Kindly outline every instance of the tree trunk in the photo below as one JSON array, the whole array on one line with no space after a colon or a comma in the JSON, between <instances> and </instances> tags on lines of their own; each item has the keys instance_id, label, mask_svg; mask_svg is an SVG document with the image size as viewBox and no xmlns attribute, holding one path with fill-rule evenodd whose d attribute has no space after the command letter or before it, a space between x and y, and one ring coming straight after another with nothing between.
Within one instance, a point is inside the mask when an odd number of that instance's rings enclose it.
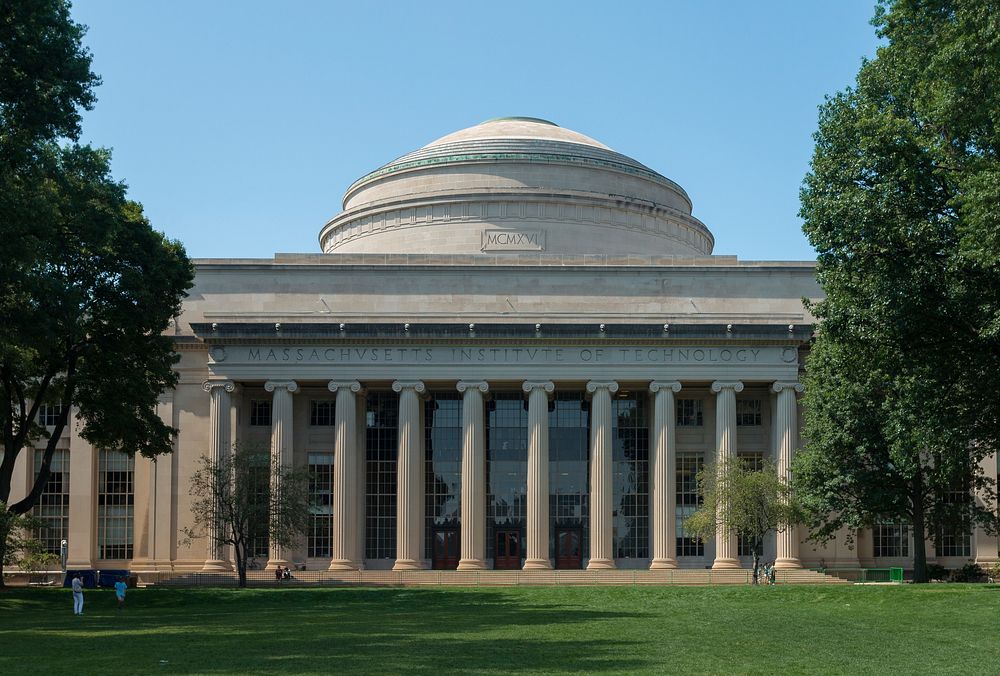
<instances>
[{"instance_id":1,"label":"tree trunk","mask_svg":"<svg viewBox=\"0 0 1000 676\"><path fill-rule=\"evenodd\" d=\"M752 553L753 561L752 584L759 584L759 554L755 547Z\"/></svg>"},{"instance_id":2,"label":"tree trunk","mask_svg":"<svg viewBox=\"0 0 1000 676\"><path fill-rule=\"evenodd\" d=\"M925 522L922 473L918 472L912 483L911 501L912 511L912 527L914 546L914 562L913 583L925 583L929 581L927 568Z\"/></svg>"}]
</instances>

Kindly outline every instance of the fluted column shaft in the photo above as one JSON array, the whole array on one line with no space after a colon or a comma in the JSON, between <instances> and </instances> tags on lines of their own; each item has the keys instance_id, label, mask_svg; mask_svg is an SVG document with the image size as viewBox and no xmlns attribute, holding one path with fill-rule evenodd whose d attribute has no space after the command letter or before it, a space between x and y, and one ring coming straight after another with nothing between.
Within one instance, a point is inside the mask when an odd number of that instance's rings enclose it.
<instances>
[{"instance_id":1,"label":"fluted column shaft","mask_svg":"<svg viewBox=\"0 0 1000 676\"><path fill-rule=\"evenodd\" d=\"M483 396L488 390L488 383L460 381L456 387L463 396L462 479L460 526L461 558L458 565L459 570L485 569L485 432Z\"/></svg>"},{"instance_id":2,"label":"fluted column shaft","mask_svg":"<svg viewBox=\"0 0 1000 676\"><path fill-rule=\"evenodd\" d=\"M675 405L674 394L682 389L679 382L657 382L650 383L650 391L654 393L653 436L653 451L651 459L652 491L652 554L651 569L668 569L677 567L676 552L676 476Z\"/></svg>"},{"instance_id":3,"label":"fluted column shaft","mask_svg":"<svg viewBox=\"0 0 1000 676\"><path fill-rule=\"evenodd\" d=\"M547 569L552 567L549 557L549 462L548 395L554 391L554 384L550 382L524 382L521 389L528 394L528 451L527 506L528 515L527 528L525 569Z\"/></svg>"},{"instance_id":4,"label":"fluted column shaft","mask_svg":"<svg viewBox=\"0 0 1000 676\"><path fill-rule=\"evenodd\" d=\"M784 481L790 481L791 464L796 444L798 423L796 393L804 390L800 383L787 383L777 382L772 385L772 391L777 393L776 412L777 467L780 478ZM801 562L799 558L799 545L797 529L793 524L779 530L777 534L775 568L801 568Z\"/></svg>"},{"instance_id":5,"label":"fluted column shaft","mask_svg":"<svg viewBox=\"0 0 1000 676\"><path fill-rule=\"evenodd\" d=\"M608 382L590 381L585 388L592 396L590 411L590 447L591 461L590 484L590 555L587 569L607 569L615 567L613 548L613 492L612 475L613 445L612 396L618 389L618 384L612 381Z\"/></svg>"},{"instance_id":6,"label":"fluted column shaft","mask_svg":"<svg viewBox=\"0 0 1000 676\"><path fill-rule=\"evenodd\" d=\"M333 481L333 505L332 558L329 566L330 570L352 570L357 569L360 556L357 551L357 490L358 441L357 426L358 420L356 398L361 389L360 383L356 381L339 382L330 381L327 388L336 394L335 415L335 447Z\"/></svg>"},{"instance_id":7,"label":"fluted column shaft","mask_svg":"<svg viewBox=\"0 0 1000 676\"><path fill-rule=\"evenodd\" d=\"M393 570L410 570L423 568L422 536L423 528L422 510L424 469L423 456L423 432L420 411L421 400L420 396L426 389L421 381L404 382L396 380L391 387L399 394L398 447L397 462L397 556Z\"/></svg>"},{"instance_id":8,"label":"fluted column shaft","mask_svg":"<svg viewBox=\"0 0 1000 676\"><path fill-rule=\"evenodd\" d=\"M272 505L278 500L282 489L276 470L290 467L292 463L293 441L293 395L298 389L298 385L293 381L267 381L265 385L265 390L272 393L272 415L270 461L271 465L271 483ZM291 562L287 559L288 553L274 542L272 537L270 541L267 569L273 569L279 565L286 566ZM277 515L271 513L272 531L276 528Z\"/></svg>"},{"instance_id":9,"label":"fluted column shaft","mask_svg":"<svg viewBox=\"0 0 1000 676\"><path fill-rule=\"evenodd\" d=\"M232 444L232 435L231 422L232 404L231 395L235 389L235 384L231 381L205 381L201 388L210 394L209 439L208 455L213 465L218 466L228 458ZM229 562L225 560L224 547L219 542L222 534L220 528L214 528L214 532L208 541L207 556L203 570L210 571L222 571L231 569Z\"/></svg>"},{"instance_id":10,"label":"fluted column shaft","mask_svg":"<svg viewBox=\"0 0 1000 676\"><path fill-rule=\"evenodd\" d=\"M739 382L717 382L710 387L716 394L716 459L719 469L736 458L737 449L736 402L735 395L743 390L743 384ZM712 568L740 568L737 556L737 537L721 523L725 510L729 507L725 504L718 505L720 523L716 536L716 555Z\"/></svg>"}]
</instances>

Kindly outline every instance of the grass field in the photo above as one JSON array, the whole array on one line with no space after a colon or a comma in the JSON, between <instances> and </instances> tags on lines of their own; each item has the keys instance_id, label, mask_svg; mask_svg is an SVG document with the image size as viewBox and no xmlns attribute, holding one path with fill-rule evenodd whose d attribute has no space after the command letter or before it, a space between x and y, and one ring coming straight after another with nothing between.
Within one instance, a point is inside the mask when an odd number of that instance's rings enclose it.
<instances>
[{"instance_id":1,"label":"grass field","mask_svg":"<svg viewBox=\"0 0 1000 676\"><path fill-rule=\"evenodd\" d=\"M112 591L87 591L84 617L74 616L68 590L0 590L0 674L203 673L511 672L602 672L791 673L964 674L1000 672L1000 585L928 585L924 586L730 587L566 587L471 589L357 588L261 589L257 590L171 589L130 590L126 610L117 613Z\"/></svg>"}]
</instances>

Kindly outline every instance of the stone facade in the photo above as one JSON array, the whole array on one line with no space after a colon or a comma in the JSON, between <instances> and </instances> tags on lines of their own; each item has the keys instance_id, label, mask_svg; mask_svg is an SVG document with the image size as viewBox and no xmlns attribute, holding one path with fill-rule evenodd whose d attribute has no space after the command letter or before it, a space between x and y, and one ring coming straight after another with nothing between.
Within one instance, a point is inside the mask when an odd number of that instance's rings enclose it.
<instances>
[{"instance_id":1,"label":"stone facade","mask_svg":"<svg viewBox=\"0 0 1000 676\"><path fill-rule=\"evenodd\" d=\"M735 537L699 543L683 535L681 521L692 506L691 477L699 463L733 455L771 456L785 472L799 443L799 378L814 322L800 301L820 294L810 262L743 262L731 256L712 256L713 235L691 215L690 198L671 180L587 137L542 121L521 118L494 121L450 135L363 177L348 189L341 213L320 232L321 254L276 255L272 260L198 260L195 284L173 328L181 383L162 397L158 413L179 431L173 454L157 460L114 458L87 445L70 424L59 446L68 456L65 530L71 567L129 567L134 570L226 570L232 553L177 535L192 523L188 482L201 455L222 456L237 442L270 450L271 462L310 468L317 494L311 530L299 546L284 551L258 542L260 563L336 570L444 567L474 570L495 567L740 567L748 564ZM841 538L818 549L791 530L765 543L765 556L783 567L909 565L906 532L859 533L853 549ZM997 559L997 539L977 531L968 543L952 543L935 560L949 566ZM24 453L16 472L14 498L26 489L33 471L33 455ZM996 457L985 471L996 476Z\"/></svg>"}]
</instances>

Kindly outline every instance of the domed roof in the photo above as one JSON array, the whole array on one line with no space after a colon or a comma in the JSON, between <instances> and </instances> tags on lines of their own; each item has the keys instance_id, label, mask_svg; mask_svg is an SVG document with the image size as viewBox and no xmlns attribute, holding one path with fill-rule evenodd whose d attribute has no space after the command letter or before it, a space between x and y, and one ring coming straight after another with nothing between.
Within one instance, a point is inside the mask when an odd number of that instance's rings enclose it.
<instances>
[{"instance_id":1,"label":"domed roof","mask_svg":"<svg viewBox=\"0 0 1000 676\"><path fill-rule=\"evenodd\" d=\"M489 120L474 126L451 133L428 144L423 149L459 142L492 139L534 139L575 143L610 150L609 147L591 138L572 130L562 128L552 122L538 118L528 117L502 117Z\"/></svg>"}]
</instances>

